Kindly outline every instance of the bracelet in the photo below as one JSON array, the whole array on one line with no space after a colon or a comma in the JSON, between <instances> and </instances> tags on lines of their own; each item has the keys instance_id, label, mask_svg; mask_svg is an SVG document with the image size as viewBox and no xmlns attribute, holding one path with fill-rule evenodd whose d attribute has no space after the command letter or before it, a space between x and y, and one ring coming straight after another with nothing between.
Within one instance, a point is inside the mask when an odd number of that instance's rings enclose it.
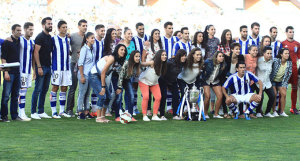
<instances>
[{"instance_id":1,"label":"bracelet","mask_svg":"<svg viewBox=\"0 0 300 161\"><path fill-rule=\"evenodd\" d=\"M37 68L43 68L41 66Z\"/></svg>"},{"instance_id":2,"label":"bracelet","mask_svg":"<svg viewBox=\"0 0 300 161\"><path fill-rule=\"evenodd\" d=\"M106 86L102 86L102 88L106 88Z\"/></svg>"}]
</instances>

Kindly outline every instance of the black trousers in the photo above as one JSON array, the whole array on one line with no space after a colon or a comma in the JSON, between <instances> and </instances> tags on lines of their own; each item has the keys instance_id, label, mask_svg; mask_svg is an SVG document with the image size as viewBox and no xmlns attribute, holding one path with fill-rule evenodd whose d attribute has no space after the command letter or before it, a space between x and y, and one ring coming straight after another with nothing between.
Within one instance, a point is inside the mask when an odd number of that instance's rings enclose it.
<instances>
[{"instance_id":1,"label":"black trousers","mask_svg":"<svg viewBox=\"0 0 300 161\"><path fill-rule=\"evenodd\" d=\"M265 113L269 113L271 110L273 106L275 98L276 97L274 92L273 87L272 87L268 89L264 89L264 91L262 91L267 93L266 94L268 95L269 99L267 105L267 107ZM262 112L262 106L264 98L264 93L262 95L262 97L261 101L258 107L259 108L260 108Z\"/></svg>"},{"instance_id":2,"label":"black trousers","mask_svg":"<svg viewBox=\"0 0 300 161\"><path fill-rule=\"evenodd\" d=\"M253 93L254 91L258 94L259 93L259 89L255 83L254 83L249 87L252 89ZM258 106L256 109L256 113L263 113L262 110L262 106Z\"/></svg>"},{"instance_id":3,"label":"black trousers","mask_svg":"<svg viewBox=\"0 0 300 161\"><path fill-rule=\"evenodd\" d=\"M168 87L171 91L172 95L172 102L173 116L176 116L176 114L179 104L179 98L178 87L177 82L173 82L172 84L167 84L167 82L160 78L158 79L161 92L161 96L160 109L159 107L160 112L160 116L164 116L165 114L165 108L167 96L167 89Z\"/></svg>"}]
</instances>

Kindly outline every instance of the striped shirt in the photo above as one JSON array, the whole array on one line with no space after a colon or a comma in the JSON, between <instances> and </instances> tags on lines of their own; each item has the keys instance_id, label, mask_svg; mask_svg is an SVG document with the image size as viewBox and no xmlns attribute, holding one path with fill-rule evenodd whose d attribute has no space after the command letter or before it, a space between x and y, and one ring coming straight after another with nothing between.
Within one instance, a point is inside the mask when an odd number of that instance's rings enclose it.
<instances>
[{"instance_id":1,"label":"striped shirt","mask_svg":"<svg viewBox=\"0 0 300 161\"><path fill-rule=\"evenodd\" d=\"M179 49L183 49L186 50L187 54L191 51L191 44L188 40L187 43L185 43L180 40L177 42L176 43L173 48L173 52L172 53L174 57Z\"/></svg>"},{"instance_id":2,"label":"striped shirt","mask_svg":"<svg viewBox=\"0 0 300 161\"><path fill-rule=\"evenodd\" d=\"M169 38L168 38L164 36L161 37L161 38L163 46L163 48L166 52L167 53L167 57L168 59L172 57L172 51L173 47L175 44L175 43L179 41L179 38L175 36L173 36Z\"/></svg>"},{"instance_id":3,"label":"striped shirt","mask_svg":"<svg viewBox=\"0 0 300 161\"><path fill-rule=\"evenodd\" d=\"M252 89L250 87L250 82L253 81L256 83L257 83L259 79L252 73L248 71L245 71L245 73L243 77L241 79L238 75L238 73L232 74L226 81L223 86L224 87L227 89L231 86L235 87L233 89L232 94L244 95L249 93L253 93Z\"/></svg>"},{"instance_id":4,"label":"striped shirt","mask_svg":"<svg viewBox=\"0 0 300 161\"><path fill-rule=\"evenodd\" d=\"M32 58L33 53L34 49L34 41L30 39L31 40L27 40L25 37L21 36L20 39L20 72L26 74L31 74Z\"/></svg>"},{"instance_id":5,"label":"striped shirt","mask_svg":"<svg viewBox=\"0 0 300 161\"><path fill-rule=\"evenodd\" d=\"M279 51L282 47L282 46L281 42L280 42L276 40L273 42L271 42L272 52L272 56L274 59L277 55Z\"/></svg>"},{"instance_id":6,"label":"striped shirt","mask_svg":"<svg viewBox=\"0 0 300 161\"><path fill-rule=\"evenodd\" d=\"M240 54L244 55L247 54L248 54L248 49L251 45L255 45L255 44L252 39L248 39L245 41L241 41L243 40L239 39L239 44L241 45Z\"/></svg>"},{"instance_id":7,"label":"striped shirt","mask_svg":"<svg viewBox=\"0 0 300 161\"><path fill-rule=\"evenodd\" d=\"M262 37L258 35L256 39L255 39L250 35L249 34L248 39L251 39L253 41L253 45L259 46L262 39Z\"/></svg>"},{"instance_id":8,"label":"striped shirt","mask_svg":"<svg viewBox=\"0 0 300 161\"><path fill-rule=\"evenodd\" d=\"M100 40L95 39L95 43L93 45L93 53L95 56L95 60L94 64L95 63L103 57L104 45L104 44L103 40L99 41Z\"/></svg>"},{"instance_id":9,"label":"striped shirt","mask_svg":"<svg viewBox=\"0 0 300 161\"><path fill-rule=\"evenodd\" d=\"M141 38L138 36L133 37L132 40L134 42L136 49L136 50L140 51L141 54L143 51L143 45L145 41L149 41L150 36L149 36L145 34L143 38Z\"/></svg>"},{"instance_id":10,"label":"striped shirt","mask_svg":"<svg viewBox=\"0 0 300 161\"><path fill-rule=\"evenodd\" d=\"M69 60L70 46L70 40L67 36L63 38L62 39L59 35L55 35L57 36L52 37L53 44L52 59L52 70L55 71L68 71L70 68Z\"/></svg>"}]
</instances>

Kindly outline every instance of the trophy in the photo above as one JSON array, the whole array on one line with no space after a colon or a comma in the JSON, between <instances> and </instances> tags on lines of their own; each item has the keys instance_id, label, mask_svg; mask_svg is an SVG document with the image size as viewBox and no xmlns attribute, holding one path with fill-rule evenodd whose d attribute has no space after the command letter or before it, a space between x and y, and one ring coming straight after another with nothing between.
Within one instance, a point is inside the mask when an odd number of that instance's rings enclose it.
<instances>
[{"instance_id":1,"label":"trophy","mask_svg":"<svg viewBox=\"0 0 300 161\"><path fill-rule=\"evenodd\" d=\"M189 92L190 96L189 94L189 103L193 104L192 105L191 111L192 113L194 112L198 112L198 110L196 108L196 104L198 101L200 92L199 91L195 85L195 83L192 88Z\"/></svg>"}]
</instances>

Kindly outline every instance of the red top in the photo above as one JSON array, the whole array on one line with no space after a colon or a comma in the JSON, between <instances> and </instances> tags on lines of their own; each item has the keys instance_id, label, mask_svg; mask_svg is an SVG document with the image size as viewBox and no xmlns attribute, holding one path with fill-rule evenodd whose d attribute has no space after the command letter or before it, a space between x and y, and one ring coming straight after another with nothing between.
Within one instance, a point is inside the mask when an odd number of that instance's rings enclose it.
<instances>
[{"instance_id":1,"label":"red top","mask_svg":"<svg viewBox=\"0 0 300 161\"><path fill-rule=\"evenodd\" d=\"M282 46L285 48L288 48L290 53L290 57L292 60L292 62L293 66L297 65L297 59L300 59L300 52L299 47L300 49L300 43L294 40L290 42L291 41L286 40L282 42Z\"/></svg>"}]
</instances>

